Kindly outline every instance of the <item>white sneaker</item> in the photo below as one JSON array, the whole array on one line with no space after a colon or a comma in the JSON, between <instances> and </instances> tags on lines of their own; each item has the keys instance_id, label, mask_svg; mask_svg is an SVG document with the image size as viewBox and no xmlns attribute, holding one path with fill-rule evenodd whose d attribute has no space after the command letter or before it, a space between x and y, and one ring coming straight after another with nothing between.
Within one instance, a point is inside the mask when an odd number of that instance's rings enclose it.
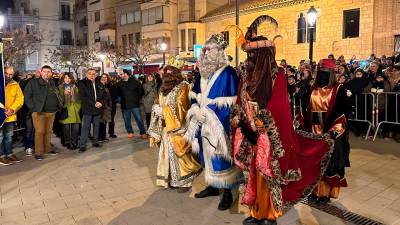
<instances>
[{"instance_id":1,"label":"white sneaker","mask_svg":"<svg viewBox=\"0 0 400 225\"><path fill-rule=\"evenodd\" d=\"M28 148L24 151L26 151L26 156L32 156L33 152L33 149L32 148Z\"/></svg>"}]
</instances>

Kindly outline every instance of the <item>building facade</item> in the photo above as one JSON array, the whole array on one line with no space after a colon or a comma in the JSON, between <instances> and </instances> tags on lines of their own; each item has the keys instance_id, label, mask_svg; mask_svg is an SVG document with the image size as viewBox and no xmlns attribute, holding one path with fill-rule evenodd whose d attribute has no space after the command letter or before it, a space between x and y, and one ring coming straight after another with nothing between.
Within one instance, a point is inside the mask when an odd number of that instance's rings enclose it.
<instances>
[{"instance_id":1,"label":"building facade","mask_svg":"<svg viewBox=\"0 0 400 225\"><path fill-rule=\"evenodd\" d=\"M10 29L16 29L20 28L26 30L26 32L34 32L40 35L41 40L39 50L27 57L24 70L30 71L38 69L41 65L50 64L47 59L46 55L48 55L50 50L53 50L60 46L65 47L74 46L74 24L72 18L72 9L74 0L55 0L51 1L43 0L14 0L14 12L8 9L7 18L7 22Z\"/></svg>"},{"instance_id":2,"label":"building facade","mask_svg":"<svg viewBox=\"0 0 400 225\"><path fill-rule=\"evenodd\" d=\"M140 5L140 2L128 0L121 0L118 4L116 8L116 43L118 48L124 49L135 44L140 44L142 40L141 30L142 24L141 22L142 20Z\"/></svg>"},{"instance_id":3,"label":"building facade","mask_svg":"<svg viewBox=\"0 0 400 225\"><path fill-rule=\"evenodd\" d=\"M55 0L51 1L43 0L14 0L14 3L16 11L20 11L24 10L39 17L38 30L41 36L41 45L39 53L39 65L50 64L46 58L50 50L53 50L60 46L67 48L74 45L74 24L72 18L72 11L74 0Z\"/></svg>"},{"instance_id":4,"label":"building facade","mask_svg":"<svg viewBox=\"0 0 400 225\"><path fill-rule=\"evenodd\" d=\"M314 43L314 59L326 58L332 52L335 56L342 55L348 60L354 55L358 58L367 58L373 53L379 56L384 54L391 55L395 48L396 39L400 44L400 18L399 14L400 8L400 2L395 0L343 0L339 1L331 0L253 0L240 3L240 21L239 26L245 33L250 24L259 16L268 15L274 18L279 24L278 28L274 28L269 24L265 23L260 26L258 34L266 36L275 41L277 53L276 59L286 59L290 64L297 65L301 59L308 59L309 47L309 30L307 24L307 11L313 5L318 10ZM227 52L230 56L235 56L235 30L224 30L229 25L235 24L235 3L229 3L205 15L201 20L206 26L205 36L224 31L230 43ZM245 60L246 56L244 52L240 51L239 61Z\"/></svg>"},{"instance_id":5,"label":"building facade","mask_svg":"<svg viewBox=\"0 0 400 225\"><path fill-rule=\"evenodd\" d=\"M16 30L20 29L24 31L28 34L37 34L39 26L39 17L37 11L29 12L28 9L23 9L21 8L17 11L13 12L11 8L8 8L6 16L6 21L5 27L9 30ZM14 65L17 70L21 70L30 71L35 70L39 67L40 59L40 52L36 51L27 57L23 65Z\"/></svg>"},{"instance_id":6,"label":"building facade","mask_svg":"<svg viewBox=\"0 0 400 225\"><path fill-rule=\"evenodd\" d=\"M208 13L229 3L231 1L225 0L218 1L202 0L179 0L178 3L178 53L183 59L193 60L194 54L194 45L199 44L204 44L206 38L206 24L201 22L200 19Z\"/></svg>"},{"instance_id":7,"label":"building facade","mask_svg":"<svg viewBox=\"0 0 400 225\"><path fill-rule=\"evenodd\" d=\"M115 23L116 19L115 14L115 7L118 0L88 0L87 5L88 27L88 46L95 49L100 51L102 47L109 45L111 46L115 45L115 31L116 27Z\"/></svg>"},{"instance_id":8,"label":"building facade","mask_svg":"<svg viewBox=\"0 0 400 225\"><path fill-rule=\"evenodd\" d=\"M75 0L74 8L73 9L74 15L73 19L74 19L75 38L75 42L76 46L88 46L88 31L87 4L88 0Z\"/></svg>"}]
</instances>

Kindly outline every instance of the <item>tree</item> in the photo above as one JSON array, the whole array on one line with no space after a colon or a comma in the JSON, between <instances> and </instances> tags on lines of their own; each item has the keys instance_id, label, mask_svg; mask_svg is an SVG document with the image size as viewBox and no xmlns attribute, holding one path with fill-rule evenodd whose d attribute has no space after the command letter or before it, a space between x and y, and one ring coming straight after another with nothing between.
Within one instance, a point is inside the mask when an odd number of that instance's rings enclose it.
<instances>
[{"instance_id":1,"label":"tree","mask_svg":"<svg viewBox=\"0 0 400 225\"><path fill-rule=\"evenodd\" d=\"M29 34L20 29L10 31L6 31L2 34L4 45L4 62L9 65L23 65L27 57L34 53L38 51L40 47L41 38L37 35L33 33Z\"/></svg>"},{"instance_id":2,"label":"tree","mask_svg":"<svg viewBox=\"0 0 400 225\"><path fill-rule=\"evenodd\" d=\"M145 66L148 61L150 56L154 53L156 49L155 48L149 40L144 40L140 45L132 44L128 50L129 54L129 56L128 60L134 64L134 65L143 70L144 70Z\"/></svg>"},{"instance_id":3,"label":"tree","mask_svg":"<svg viewBox=\"0 0 400 225\"><path fill-rule=\"evenodd\" d=\"M60 70L63 68L69 67L78 75L81 69L86 68L91 68L95 62L99 61L97 54L95 50L91 48L78 46L75 46L66 48L62 47L58 47L53 50L49 49L48 52L45 56L48 61L53 64L56 70Z\"/></svg>"},{"instance_id":4,"label":"tree","mask_svg":"<svg viewBox=\"0 0 400 225\"><path fill-rule=\"evenodd\" d=\"M107 59L111 62L113 66L115 71L119 68L118 67L126 63L127 63L127 54L125 54L122 48L120 48L112 46L107 46L102 49L102 52L105 54Z\"/></svg>"},{"instance_id":5,"label":"tree","mask_svg":"<svg viewBox=\"0 0 400 225\"><path fill-rule=\"evenodd\" d=\"M107 56L108 60L112 63L115 70L121 65L130 63L135 65L137 67L143 69L148 61L150 55L154 54L155 48L149 40L144 40L139 44L131 44L126 47L119 47L109 46L103 47L102 52Z\"/></svg>"}]
</instances>

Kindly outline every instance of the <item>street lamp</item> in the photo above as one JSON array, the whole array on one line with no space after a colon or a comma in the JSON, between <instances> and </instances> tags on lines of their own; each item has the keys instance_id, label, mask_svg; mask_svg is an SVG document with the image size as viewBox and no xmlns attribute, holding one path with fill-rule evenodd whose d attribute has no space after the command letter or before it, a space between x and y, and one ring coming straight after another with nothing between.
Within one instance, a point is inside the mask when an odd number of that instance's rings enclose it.
<instances>
[{"instance_id":1,"label":"street lamp","mask_svg":"<svg viewBox=\"0 0 400 225\"><path fill-rule=\"evenodd\" d=\"M98 55L99 59L101 60L102 66L101 74L104 73L104 60L106 59L106 55L101 53L101 54Z\"/></svg>"},{"instance_id":2,"label":"street lamp","mask_svg":"<svg viewBox=\"0 0 400 225\"><path fill-rule=\"evenodd\" d=\"M72 62L71 61L67 61L66 64L68 65L69 73L71 73L71 68Z\"/></svg>"},{"instance_id":3,"label":"street lamp","mask_svg":"<svg viewBox=\"0 0 400 225\"><path fill-rule=\"evenodd\" d=\"M3 27L5 22L5 16L1 14L0 15L0 31Z\"/></svg>"},{"instance_id":4,"label":"street lamp","mask_svg":"<svg viewBox=\"0 0 400 225\"><path fill-rule=\"evenodd\" d=\"M165 56L167 48L168 47L166 43L164 42L163 41L160 45L160 48L163 54L163 67L165 64Z\"/></svg>"},{"instance_id":5,"label":"street lamp","mask_svg":"<svg viewBox=\"0 0 400 225\"><path fill-rule=\"evenodd\" d=\"M310 41L309 53L309 57L310 63L312 66L313 58L313 51L314 33L314 29L316 29L316 25L317 13L318 13L314 6L311 6L307 13L308 30L310 33L310 38L309 43Z\"/></svg>"}]
</instances>

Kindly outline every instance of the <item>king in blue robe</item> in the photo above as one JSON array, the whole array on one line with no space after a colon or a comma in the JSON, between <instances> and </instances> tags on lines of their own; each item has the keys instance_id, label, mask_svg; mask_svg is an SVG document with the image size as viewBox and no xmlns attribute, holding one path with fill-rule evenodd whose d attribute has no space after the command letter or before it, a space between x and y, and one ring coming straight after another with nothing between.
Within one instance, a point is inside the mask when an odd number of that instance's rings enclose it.
<instances>
[{"instance_id":1,"label":"king in blue robe","mask_svg":"<svg viewBox=\"0 0 400 225\"><path fill-rule=\"evenodd\" d=\"M226 43L221 35L213 35L207 41L199 60L200 72L201 76L196 77L190 95L192 101L192 105L187 115L188 128L185 136L186 140L192 143L192 151L199 154L200 161L205 173L205 180L208 186L206 189L195 195L196 198L219 195L219 188L224 189L223 197L218 207L221 210L229 209L232 203L232 198L231 188L236 187L242 180L243 176L240 170L234 166L232 157L231 128L231 123L230 119L232 106L236 101L239 78L233 68L227 64L226 56L224 52Z\"/></svg>"}]
</instances>

